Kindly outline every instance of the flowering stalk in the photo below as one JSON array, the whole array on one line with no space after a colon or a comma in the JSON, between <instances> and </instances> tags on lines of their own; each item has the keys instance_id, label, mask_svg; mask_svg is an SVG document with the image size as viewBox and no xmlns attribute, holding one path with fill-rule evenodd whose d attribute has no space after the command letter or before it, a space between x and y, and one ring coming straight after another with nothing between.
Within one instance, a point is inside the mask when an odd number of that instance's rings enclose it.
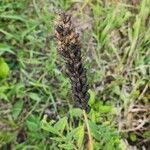
<instances>
[{"instance_id":1,"label":"flowering stalk","mask_svg":"<svg viewBox=\"0 0 150 150\"><path fill-rule=\"evenodd\" d=\"M90 111L90 107L88 105L89 96L88 89L86 73L86 71L82 64L81 51L81 46L79 40L79 35L80 34L76 33L71 21L71 16L66 14L63 12L59 14L60 17L58 21L57 22L55 30L55 35L57 39L58 45L58 52L64 57L66 64L66 72L70 79L71 83L72 93L75 104L77 106L87 111L88 112Z\"/></svg>"}]
</instances>

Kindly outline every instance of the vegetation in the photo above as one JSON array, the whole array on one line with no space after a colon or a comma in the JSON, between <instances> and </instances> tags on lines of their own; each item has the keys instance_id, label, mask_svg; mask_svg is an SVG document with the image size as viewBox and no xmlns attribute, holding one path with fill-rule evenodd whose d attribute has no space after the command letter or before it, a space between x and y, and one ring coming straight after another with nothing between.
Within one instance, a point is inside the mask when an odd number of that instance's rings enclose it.
<instances>
[{"instance_id":1,"label":"vegetation","mask_svg":"<svg viewBox=\"0 0 150 150\"><path fill-rule=\"evenodd\" d=\"M117 150L140 149L148 149L150 146L150 109L150 46L150 0L133 0L129 1L125 0L86 0L82 1L72 0L12 0L1 0L0 3L0 148L3 150L13 149L14 150L55 150L59 149L72 150L82 150L86 149L93 150ZM74 107L74 102L72 102L71 90L69 80L65 74L65 63L57 51L56 41L54 34L55 22L59 8L72 15L72 21L80 35L80 42L82 46L82 50L83 63L87 71L86 73L89 86L88 94L90 94L89 105L91 109L88 115L84 110Z\"/></svg>"},{"instance_id":2,"label":"vegetation","mask_svg":"<svg viewBox=\"0 0 150 150\"><path fill-rule=\"evenodd\" d=\"M90 109L88 105L89 98L90 96L88 92L88 88L86 72L85 68L84 68L82 63L81 48L79 37L79 35L80 34L76 33L71 20L71 16L63 12L62 11L59 15L60 18L59 19L55 29L56 37L58 41L58 51L64 58L66 62L66 72L71 82L72 93L74 101L75 104L76 102L77 107L81 107L80 108L85 110L89 113Z\"/></svg>"}]
</instances>

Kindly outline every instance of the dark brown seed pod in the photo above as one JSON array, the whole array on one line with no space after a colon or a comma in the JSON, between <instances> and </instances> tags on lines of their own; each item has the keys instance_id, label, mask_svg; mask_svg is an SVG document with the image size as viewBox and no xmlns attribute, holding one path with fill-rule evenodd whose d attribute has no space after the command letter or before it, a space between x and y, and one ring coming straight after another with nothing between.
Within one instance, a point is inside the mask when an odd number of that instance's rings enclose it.
<instances>
[{"instance_id":1,"label":"dark brown seed pod","mask_svg":"<svg viewBox=\"0 0 150 150\"><path fill-rule=\"evenodd\" d=\"M81 108L87 111L88 112L90 111L90 107L88 105L89 96L88 89L87 81L86 72L85 68L83 67L81 53L81 47L79 38L79 34L75 32L75 30L71 21L71 16L66 14L66 13L63 12L59 14L59 19L57 22L55 29L55 35L57 40L58 46L58 51L64 58L66 62L66 73L70 79L72 92L73 97L76 106Z\"/></svg>"}]
</instances>

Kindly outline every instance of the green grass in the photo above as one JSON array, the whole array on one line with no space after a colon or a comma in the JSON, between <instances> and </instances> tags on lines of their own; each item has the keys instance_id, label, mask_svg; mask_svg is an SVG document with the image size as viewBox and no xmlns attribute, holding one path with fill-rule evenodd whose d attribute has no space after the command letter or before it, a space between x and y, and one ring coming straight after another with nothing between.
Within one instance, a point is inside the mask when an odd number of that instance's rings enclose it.
<instances>
[{"instance_id":1,"label":"green grass","mask_svg":"<svg viewBox=\"0 0 150 150\"><path fill-rule=\"evenodd\" d=\"M150 114L149 115L150 97L149 89L150 83L150 27L150 0L143 0L137 5L124 1L111 1L89 0L85 1L49 0L15 0L0 0L0 55L10 68L10 74L6 77L0 77L0 148L4 150L10 149L19 150L25 150L29 149L38 150L53 150L62 149L71 150L86 149L91 143L94 150L127 150L129 145L134 145L140 149L141 147L140 142L145 148L150 140L149 128ZM64 72L64 61L57 52L56 43L54 37L54 23L57 17L57 13L59 9L69 11L77 21L73 21L80 31L84 30L81 39L84 64L87 69L88 80L90 87L89 93L91 95L89 103L91 107L91 112L87 114L88 122L83 114L82 110L73 107L69 81ZM136 128L140 121L144 122L143 126L137 130ZM137 126L132 126L134 121ZM91 135L92 140L87 139ZM1 67L0 71L6 69ZM128 144L124 141L128 139ZM90 131L87 130L89 125Z\"/></svg>"}]
</instances>

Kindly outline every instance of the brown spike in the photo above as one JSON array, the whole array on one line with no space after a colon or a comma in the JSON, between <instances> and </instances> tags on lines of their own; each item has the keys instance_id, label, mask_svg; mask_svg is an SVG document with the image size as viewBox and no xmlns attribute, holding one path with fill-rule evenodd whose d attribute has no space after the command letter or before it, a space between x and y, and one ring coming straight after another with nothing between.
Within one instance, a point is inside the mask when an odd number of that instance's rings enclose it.
<instances>
[{"instance_id":1,"label":"brown spike","mask_svg":"<svg viewBox=\"0 0 150 150\"><path fill-rule=\"evenodd\" d=\"M66 62L66 66L67 74L69 77L71 82L73 99L74 99L76 105L81 108L87 111L88 112L90 111L90 107L88 105L89 96L88 89L87 81L86 72L85 68L83 66L81 56L81 47L79 38L79 34L75 32L73 25L71 21L71 16L66 14L67 13L61 12L63 13L59 13L59 17L60 17L56 25L55 30L55 34L58 44L58 49L59 53L63 56Z\"/></svg>"}]
</instances>

